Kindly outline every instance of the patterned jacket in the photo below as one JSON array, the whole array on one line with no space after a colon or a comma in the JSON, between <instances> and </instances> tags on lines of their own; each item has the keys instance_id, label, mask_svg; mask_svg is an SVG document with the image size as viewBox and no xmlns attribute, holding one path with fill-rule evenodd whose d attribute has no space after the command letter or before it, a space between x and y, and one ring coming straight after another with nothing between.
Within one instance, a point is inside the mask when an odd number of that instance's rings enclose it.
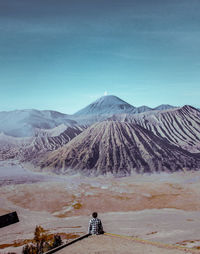
<instances>
[{"instance_id":1,"label":"patterned jacket","mask_svg":"<svg viewBox=\"0 0 200 254\"><path fill-rule=\"evenodd\" d=\"M100 219L96 218L92 218L89 222L89 226L88 231L89 234L98 234L96 235L101 234L103 233L103 227Z\"/></svg>"}]
</instances>

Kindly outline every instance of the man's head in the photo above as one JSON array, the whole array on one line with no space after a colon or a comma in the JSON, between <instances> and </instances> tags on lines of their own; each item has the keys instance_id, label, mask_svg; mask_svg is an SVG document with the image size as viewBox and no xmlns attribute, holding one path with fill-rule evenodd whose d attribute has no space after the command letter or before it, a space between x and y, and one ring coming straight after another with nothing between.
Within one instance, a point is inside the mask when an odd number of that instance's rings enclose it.
<instances>
[{"instance_id":1,"label":"man's head","mask_svg":"<svg viewBox=\"0 0 200 254\"><path fill-rule=\"evenodd\" d=\"M98 215L97 212L93 212L92 215L93 218L97 218Z\"/></svg>"}]
</instances>

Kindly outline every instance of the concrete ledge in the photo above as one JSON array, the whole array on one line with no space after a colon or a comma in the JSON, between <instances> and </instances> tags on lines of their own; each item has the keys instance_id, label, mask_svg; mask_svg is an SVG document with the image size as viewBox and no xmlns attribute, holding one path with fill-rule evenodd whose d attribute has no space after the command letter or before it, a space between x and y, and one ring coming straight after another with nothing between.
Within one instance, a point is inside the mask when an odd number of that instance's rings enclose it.
<instances>
[{"instance_id":1,"label":"concrete ledge","mask_svg":"<svg viewBox=\"0 0 200 254\"><path fill-rule=\"evenodd\" d=\"M84 235L68 243L58 246L58 247L48 251L48 252L43 253L45 254L49 254L54 253L72 244L77 242L78 241L79 241L90 236L90 234L85 234L87 235Z\"/></svg>"}]
</instances>

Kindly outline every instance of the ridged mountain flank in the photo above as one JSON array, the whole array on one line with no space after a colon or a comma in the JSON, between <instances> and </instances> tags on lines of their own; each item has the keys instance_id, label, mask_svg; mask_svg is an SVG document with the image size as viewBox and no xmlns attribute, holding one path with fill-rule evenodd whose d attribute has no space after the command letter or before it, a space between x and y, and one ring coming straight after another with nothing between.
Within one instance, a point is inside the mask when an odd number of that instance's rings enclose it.
<instances>
[{"instance_id":1,"label":"ridged mountain flank","mask_svg":"<svg viewBox=\"0 0 200 254\"><path fill-rule=\"evenodd\" d=\"M52 129L37 129L34 137L18 137L8 136L3 133L0 133L0 160L8 159L13 158L19 159L21 162L25 162L32 161L35 159L37 160L39 156L51 151L55 150L61 147L67 143L82 132L86 128L83 126L75 126L75 125L71 127L64 124Z\"/></svg>"},{"instance_id":2,"label":"ridged mountain flank","mask_svg":"<svg viewBox=\"0 0 200 254\"><path fill-rule=\"evenodd\" d=\"M200 168L200 158L199 154L192 154L176 146L171 144L164 138L155 136L151 131L147 130L141 126L125 122L111 121L102 121L104 122L94 124L76 137L63 147L46 155L40 162L40 167L44 170L48 170L57 173L75 173L80 172L86 175L104 175L110 173L117 176L124 176L129 175L133 172L143 173L148 172L162 172L160 171L172 172L180 170L190 170Z\"/></svg>"},{"instance_id":3,"label":"ridged mountain flank","mask_svg":"<svg viewBox=\"0 0 200 254\"><path fill-rule=\"evenodd\" d=\"M198 153L200 152L200 111L193 107L188 105L181 107L183 108L164 110L166 111L154 112L148 112L138 115L134 115L116 116L115 119L123 121L132 122L132 123L140 125L146 129L151 131L159 137L165 138L171 143L191 152Z\"/></svg>"},{"instance_id":4,"label":"ridged mountain flank","mask_svg":"<svg viewBox=\"0 0 200 254\"><path fill-rule=\"evenodd\" d=\"M84 129L84 127L76 126L71 127L65 126L66 129L58 135L54 136L49 136L49 131L47 130L42 132L38 130L37 136L34 137L27 145L22 147L21 150L21 160L24 161L31 161L35 159L37 160L37 159L40 154L44 155L43 154L49 151L52 151L61 147L66 144L75 137L81 133ZM54 132L57 132L56 128L54 128Z\"/></svg>"}]
</instances>

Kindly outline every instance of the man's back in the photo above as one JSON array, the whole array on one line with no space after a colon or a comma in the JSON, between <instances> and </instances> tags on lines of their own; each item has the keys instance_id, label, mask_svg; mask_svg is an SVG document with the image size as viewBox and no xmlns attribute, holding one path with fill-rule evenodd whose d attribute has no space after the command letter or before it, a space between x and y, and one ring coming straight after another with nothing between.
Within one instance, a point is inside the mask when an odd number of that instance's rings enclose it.
<instances>
[{"instance_id":1,"label":"man's back","mask_svg":"<svg viewBox=\"0 0 200 254\"><path fill-rule=\"evenodd\" d=\"M89 227L88 232L89 230L89 234L101 234L103 233L103 229L102 224L100 219L96 218L92 218L89 223Z\"/></svg>"}]
</instances>

